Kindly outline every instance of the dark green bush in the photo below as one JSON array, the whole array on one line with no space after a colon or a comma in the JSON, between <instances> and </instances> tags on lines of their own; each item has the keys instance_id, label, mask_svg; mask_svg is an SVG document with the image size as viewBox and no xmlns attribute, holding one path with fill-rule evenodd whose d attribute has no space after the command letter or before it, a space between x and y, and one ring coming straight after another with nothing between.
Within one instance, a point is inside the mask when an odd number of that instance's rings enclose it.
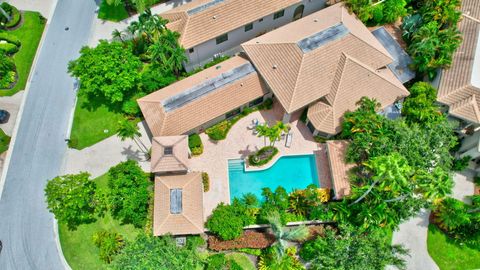
<instances>
[{"instance_id":1,"label":"dark green bush","mask_svg":"<svg viewBox=\"0 0 480 270\"><path fill-rule=\"evenodd\" d=\"M21 42L17 37L13 35L8 32L0 32L0 41L8 41L6 42L11 43L17 45L19 47L21 46Z\"/></svg>"},{"instance_id":2,"label":"dark green bush","mask_svg":"<svg viewBox=\"0 0 480 270\"><path fill-rule=\"evenodd\" d=\"M99 231L93 235L93 241L95 245L99 248L99 253L100 259L106 262L106 263L110 263L115 255L118 254L125 244L123 237L119 234L115 232L110 232L103 230Z\"/></svg>"},{"instance_id":3,"label":"dark green bush","mask_svg":"<svg viewBox=\"0 0 480 270\"><path fill-rule=\"evenodd\" d=\"M209 177L208 173L204 172L202 172L202 179L204 192L208 192L210 187L210 184Z\"/></svg>"},{"instance_id":4,"label":"dark green bush","mask_svg":"<svg viewBox=\"0 0 480 270\"><path fill-rule=\"evenodd\" d=\"M201 155L203 152L203 144L200 137L197 133L192 133L194 134L189 135L188 142L191 153L195 156Z\"/></svg>"},{"instance_id":5,"label":"dark green bush","mask_svg":"<svg viewBox=\"0 0 480 270\"><path fill-rule=\"evenodd\" d=\"M271 161L274 156L278 153L278 149L272 146L267 146L262 148L254 154L248 156L249 165L254 166L261 166L266 164L270 161Z\"/></svg>"},{"instance_id":6,"label":"dark green bush","mask_svg":"<svg viewBox=\"0 0 480 270\"><path fill-rule=\"evenodd\" d=\"M462 171L467 168L471 159L471 157L469 156L465 156L465 157L457 159L456 159L453 161L452 170L457 172Z\"/></svg>"},{"instance_id":7,"label":"dark green bush","mask_svg":"<svg viewBox=\"0 0 480 270\"><path fill-rule=\"evenodd\" d=\"M475 176L477 177L474 177L474 182L475 184L480 186L480 177L479 176Z\"/></svg>"},{"instance_id":8,"label":"dark green bush","mask_svg":"<svg viewBox=\"0 0 480 270\"><path fill-rule=\"evenodd\" d=\"M1 43L0 46L0 50L4 51L6 54L11 55L15 54L19 50L17 46L15 44L9 43Z\"/></svg>"},{"instance_id":9,"label":"dark green bush","mask_svg":"<svg viewBox=\"0 0 480 270\"><path fill-rule=\"evenodd\" d=\"M273 100L271 98L267 98L269 99L266 99L263 103L258 106L258 109L261 110L268 110L272 109L273 105Z\"/></svg>"},{"instance_id":10,"label":"dark green bush","mask_svg":"<svg viewBox=\"0 0 480 270\"><path fill-rule=\"evenodd\" d=\"M207 219L206 227L213 233L219 236L223 240L232 240L237 238L241 236L243 231L244 226L250 225L255 223L255 217L249 214L247 206L243 204L237 200L233 200L235 201L230 205L226 205L222 203L217 206L213 211L211 216Z\"/></svg>"},{"instance_id":11,"label":"dark green bush","mask_svg":"<svg viewBox=\"0 0 480 270\"><path fill-rule=\"evenodd\" d=\"M225 139L228 133L228 132L233 124L230 120L224 120L220 122L209 128L205 131L209 138L216 141L223 140Z\"/></svg>"},{"instance_id":12,"label":"dark green bush","mask_svg":"<svg viewBox=\"0 0 480 270\"><path fill-rule=\"evenodd\" d=\"M208 257L207 261L207 265L206 270L212 270L225 269L225 268L227 264L227 260L225 256L225 254L221 253L217 253L219 254L215 254Z\"/></svg>"},{"instance_id":13,"label":"dark green bush","mask_svg":"<svg viewBox=\"0 0 480 270\"><path fill-rule=\"evenodd\" d=\"M141 79L140 86L143 91L148 94L158 90L167 86L177 81L177 79L173 73L169 73L163 72L159 69L151 66L147 66L143 71L141 75Z\"/></svg>"},{"instance_id":14,"label":"dark green bush","mask_svg":"<svg viewBox=\"0 0 480 270\"><path fill-rule=\"evenodd\" d=\"M16 26L20 21L21 15L17 8L5 2L4 1L1 5L2 9L8 13L11 17L11 20L7 22L7 18L5 17L0 13L0 28L11 28Z\"/></svg>"}]
</instances>

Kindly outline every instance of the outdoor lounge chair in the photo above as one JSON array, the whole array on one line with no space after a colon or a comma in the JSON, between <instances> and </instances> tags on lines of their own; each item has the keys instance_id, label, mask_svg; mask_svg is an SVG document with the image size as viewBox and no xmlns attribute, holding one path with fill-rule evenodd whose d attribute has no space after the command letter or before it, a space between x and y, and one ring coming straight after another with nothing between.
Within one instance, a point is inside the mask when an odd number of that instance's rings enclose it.
<instances>
[{"instance_id":1,"label":"outdoor lounge chair","mask_svg":"<svg viewBox=\"0 0 480 270\"><path fill-rule=\"evenodd\" d=\"M292 133L288 133L286 137L286 139L285 146L289 148L290 147L292 142L292 138L293 134Z\"/></svg>"}]
</instances>

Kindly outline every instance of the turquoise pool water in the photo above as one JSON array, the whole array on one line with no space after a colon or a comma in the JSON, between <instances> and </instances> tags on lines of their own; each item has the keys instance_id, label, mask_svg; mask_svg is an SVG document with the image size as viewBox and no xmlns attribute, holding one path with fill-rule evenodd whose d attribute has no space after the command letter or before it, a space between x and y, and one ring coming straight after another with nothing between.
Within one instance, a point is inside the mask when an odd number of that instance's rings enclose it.
<instances>
[{"instance_id":1,"label":"turquoise pool water","mask_svg":"<svg viewBox=\"0 0 480 270\"><path fill-rule=\"evenodd\" d=\"M261 200L262 188L269 187L273 191L279 186L284 187L289 193L295 189L303 189L312 184L319 186L318 176L315 161L314 155L303 155L299 156L285 156L278 159L275 164L266 170L258 171L244 171L244 161L239 159L228 161L229 176L230 194L231 200L242 197L245 193L253 193Z\"/></svg>"}]
</instances>

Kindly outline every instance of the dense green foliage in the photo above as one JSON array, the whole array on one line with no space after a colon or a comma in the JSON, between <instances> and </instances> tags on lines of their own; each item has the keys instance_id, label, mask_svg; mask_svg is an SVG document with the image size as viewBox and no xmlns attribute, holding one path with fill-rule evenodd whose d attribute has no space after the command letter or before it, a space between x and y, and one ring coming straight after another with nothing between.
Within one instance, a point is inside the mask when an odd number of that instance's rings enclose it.
<instances>
[{"instance_id":1,"label":"dense green foliage","mask_svg":"<svg viewBox=\"0 0 480 270\"><path fill-rule=\"evenodd\" d=\"M99 255L100 259L107 263L111 263L115 255L119 253L124 246L124 241L123 237L119 234L115 232L111 232L104 230L96 232L93 236L93 241L95 245L99 248Z\"/></svg>"},{"instance_id":2,"label":"dense green foliage","mask_svg":"<svg viewBox=\"0 0 480 270\"><path fill-rule=\"evenodd\" d=\"M407 13L406 4L407 6L407 0L387 0L377 3L380 1L365 0L345 0L346 4L349 9L355 13L356 13L360 20L368 25L378 25L395 22L399 18L405 16Z\"/></svg>"},{"instance_id":3,"label":"dense green foliage","mask_svg":"<svg viewBox=\"0 0 480 270\"><path fill-rule=\"evenodd\" d=\"M268 248L263 251L259 259L258 266L258 270L275 270L279 269L300 270L304 270L305 268L296 255L297 251L295 247L293 246L288 248L284 251L285 255L281 257L279 257L277 249L273 248Z\"/></svg>"},{"instance_id":4,"label":"dense green foliage","mask_svg":"<svg viewBox=\"0 0 480 270\"><path fill-rule=\"evenodd\" d=\"M261 166L266 164L272 160L274 156L278 153L278 149L275 147L271 146L267 146L262 148L253 154L249 155L248 157L249 165L254 166Z\"/></svg>"},{"instance_id":5,"label":"dense green foliage","mask_svg":"<svg viewBox=\"0 0 480 270\"><path fill-rule=\"evenodd\" d=\"M405 101L402 108L402 114L405 118L408 123L435 123L443 120L443 117L439 110L438 105L435 104L437 95L437 91L431 84L424 82L417 82L409 89L410 95Z\"/></svg>"},{"instance_id":6,"label":"dense green foliage","mask_svg":"<svg viewBox=\"0 0 480 270\"><path fill-rule=\"evenodd\" d=\"M177 247L173 239L169 236L156 237L144 235L142 234L137 237L135 241L128 242L123 250L117 255L112 264L113 269L123 270L146 269L184 269L189 270L202 269L203 264L196 252L188 247Z\"/></svg>"},{"instance_id":7,"label":"dense green foliage","mask_svg":"<svg viewBox=\"0 0 480 270\"><path fill-rule=\"evenodd\" d=\"M129 160L111 168L108 173L108 186L110 189L109 202L111 209L112 215L126 224L132 224L136 227L143 227L146 221L148 208L149 199L151 194L149 177L135 161Z\"/></svg>"},{"instance_id":8,"label":"dense green foliage","mask_svg":"<svg viewBox=\"0 0 480 270\"><path fill-rule=\"evenodd\" d=\"M427 75L432 81L436 74L436 69L441 68L447 68L451 65L453 55L460 45L462 39L460 33L457 28L457 24L460 18L460 0L444 0L440 1L434 0L421 0L412 2L413 13L404 19L402 27L404 31L403 36L408 45L407 52L412 56L413 62L413 66L420 75Z\"/></svg>"},{"instance_id":9,"label":"dense green foliage","mask_svg":"<svg viewBox=\"0 0 480 270\"><path fill-rule=\"evenodd\" d=\"M192 154L192 155L197 156L202 154L203 152L203 145L202 141L200 137L197 133L192 133L194 134L190 134L188 138L188 142L189 148Z\"/></svg>"},{"instance_id":10,"label":"dense green foliage","mask_svg":"<svg viewBox=\"0 0 480 270\"><path fill-rule=\"evenodd\" d=\"M231 240L237 238L241 235L243 231L243 227L249 225L254 224L255 220L252 216L247 213L247 207L243 204L236 200L230 205L226 205L222 203L217 206L213 211L211 215L208 219L206 223L206 227L213 233L217 234L221 239L226 240Z\"/></svg>"},{"instance_id":11,"label":"dense green foliage","mask_svg":"<svg viewBox=\"0 0 480 270\"><path fill-rule=\"evenodd\" d=\"M10 136L6 135L4 131L1 128L0 130L0 153L3 153L8 150L9 145L11 138Z\"/></svg>"},{"instance_id":12,"label":"dense green foliage","mask_svg":"<svg viewBox=\"0 0 480 270\"><path fill-rule=\"evenodd\" d=\"M109 4L107 0L102 0L100 6L98 13L98 18L100 19L117 22L121 21L129 17L128 11L126 9L124 5L115 5Z\"/></svg>"},{"instance_id":13,"label":"dense green foliage","mask_svg":"<svg viewBox=\"0 0 480 270\"><path fill-rule=\"evenodd\" d=\"M21 90L25 89L26 84L35 55L42 36L45 24L45 19L38 12L24 11L22 16L23 18L21 26L13 30L4 31L0 30L0 40L4 40L12 44L14 44L21 49L12 56L11 56L15 63L18 78L13 88L0 91L0 96L9 96L14 94Z\"/></svg>"},{"instance_id":14,"label":"dense green foliage","mask_svg":"<svg viewBox=\"0 0 480 270\"><path fill-rule=\"evenodd\" d=\"M4 12L0 12L0 29L9 28L11 28L17 26L20 21L21 17L19 10L15 7L6 2L0 3L0 7L3 11L7 13L8 17L7 17L2 13Z\"/></svg>"},{"instance_id":15,"label":"dense green foliage","mask_svg":"<svg viewBox=\"0 0 480 270\"><path fill-rule=\"evenodd\" d=\"M351 140L347 153L347 159L359 165L351 174L352 195L340 203L335 205L335 220L345 220L365 229L372 230L378 227L395 228L402 221L414 215L420 208L429 206L450 193L453 186L451 171L453 157L450 151L456 143L452 125L442 116L435 117L419 118L418 111L407 110L408 122L403 119L393 121L377 114L378 105L376 101L363 98L358 109L353 112L346 113L343 128L342 136ZM428 108L434 106L430 97L432 104L424 104L423 108ZM418 99L420 95L414 94L411 99ZM406 103L410 102L408 97Z\"/></svg>"},{"instance_id":16,"label":"dense green foliage","mask_svg":"<svg viewBox=\"0 0 480 270\"><path fill-rule=\"evenodd\" d=\"M98 97L103 99L110 104L120 104L129 98L137 89L137 85L140 79L140 75L139 71L142 65L140 59L127 49L119 42L109 42L102 40L95 48L83 47L80 52L81 56L76 60L70 62L68 68L70 73L81 81L79 91L79 95L84 95L88 97Z\"/></svg>"},{"instance_id":17,"label":"dense green foliage","mask_svg":"<svg viewBox=\"0 0 480 270\"><path fill-rule=\"evenodd\" d=\"M350 226L341 226L338 231L331 228L327 228L323 237L319 237L304 244L300 252L300 256L305 260L311 263L309 269L342 270L369 270L384 269L388 265L393 265L400 269L405 269L405 262L398 255L406 255L406 250L397 245L392 245L385 240L385 236L382 232L378 230L368 234L359 234L355 228Z\"/></svg>"},{"instance_id":18,"label":"dense green foliage","mask_svg":"<svg viewBox=\"0 0 480 270\"><path fill-rule=\"evenodd\" d=\"M85 172L79 174L59 176L48 181L45 190L46 199L49 211L53 213L58 221L67 224L69 228L73 229L77 227L78 225L95 221L95 194L96 186L95 182L89 179L89 174Z\"/></svg>"},{"instance_id":19,"label":"dense green foliage","mask_svg":"<svg viewBox=\"0 0 480 270\"><path fill-rule=\"evenodd\" d=\"M0 49L0 88L7 88L15 79L15 66L14 62L11 58L7 56L6 52ZM9 44L11 43L6 43Z\"/></svg>"},{"instance_id":20,"label":"dense green foliage","mask_svg":"<svg viewBox=\"0 0 480 270\"><path fill-rule=\"evenodd\" d=\"M282 134L285 134L289 132L290 128L289 124L285 124L281 121L277 121L276 125L270 126L269 127L268 123L263 123L265 124L256 126L256 131L258 132L258 136L261 137L268 138L270 143L270 145L272 148L279 139L280 139Z\"/></svg>"}]
</instances>

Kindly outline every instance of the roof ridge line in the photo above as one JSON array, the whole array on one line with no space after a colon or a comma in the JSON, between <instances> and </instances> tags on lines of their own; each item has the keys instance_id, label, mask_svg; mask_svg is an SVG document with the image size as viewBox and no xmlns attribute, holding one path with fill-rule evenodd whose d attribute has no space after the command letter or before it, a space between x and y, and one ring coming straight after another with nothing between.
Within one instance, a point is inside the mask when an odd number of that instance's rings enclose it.
<instances>
[{"instance_id":1,"label":"roof ridge line","mask_svg":"<svg viewBox=\"0 0 480 270\"><path fill-rule=\"evenodd\" d=\"M479 119L480 121L480 111L478 107L478 101L476 100L476 96L474 93L472 96L473 101L472 99L472 104L474 108L474 111L476 115L477 121L479 121L480 123Z\"/></svg>"},{"instance_id":2,"label":"roof ridge line","mask_svg":"<svg viewBox=\"0 0 480 270\"><path fill-rule=\"evenodd\" d=\"M305 53L301 53L301 59L297 74L295 81L294 88L293 87L292 97L289 106L288 110L290 111L292 106L293 100L295 96L295 91L296 93L298 82L299 84L299 80L301 73L301 72L304 62L306 54ZM297 44L296 48L299 50L301 50Z\"/></svg>"},{"instance_id":3,"label":"roof ridge line","mask_svg":"<svg viewBox=\"0 0 480 270\"><path fill-rule=\"evenodd\" d=\"M391 60L391 63L394 62L394 58L387 52L387 54L386 54L380 50L376 48L369 43L364 40L361 38L357 36L357 35L350 31L349 33L354 37L365 44L369 47L372 48L383 55L387 57ZM381 46L383 47L384 46L380 44L380 46ZM370 30L369 33L371 34Z\"/></svg>"},{"instance_id":4,"label":"roof ridge line","mask_svg":"<svg viewBox=\"0 0 480 270\"><path fill-rule=\"evenodd\" d=\"M337 97L337 94L341 84L342 79L344 75L347 62L350 58L350 56L344 52L342 52L340 58L341 61L343 58L343 65L338 65L334 78L336 77L339 71L340 71L340 80L339 78L338 83L336 86L335 94L333 97L332 104L329 105L333 107L333 103L334 103ZM333 92L331 90L330 93L325 96L327 96L331 93ZM333 84L335 83L335 79L332 83Z\"/></svg>"}]
</instances>

